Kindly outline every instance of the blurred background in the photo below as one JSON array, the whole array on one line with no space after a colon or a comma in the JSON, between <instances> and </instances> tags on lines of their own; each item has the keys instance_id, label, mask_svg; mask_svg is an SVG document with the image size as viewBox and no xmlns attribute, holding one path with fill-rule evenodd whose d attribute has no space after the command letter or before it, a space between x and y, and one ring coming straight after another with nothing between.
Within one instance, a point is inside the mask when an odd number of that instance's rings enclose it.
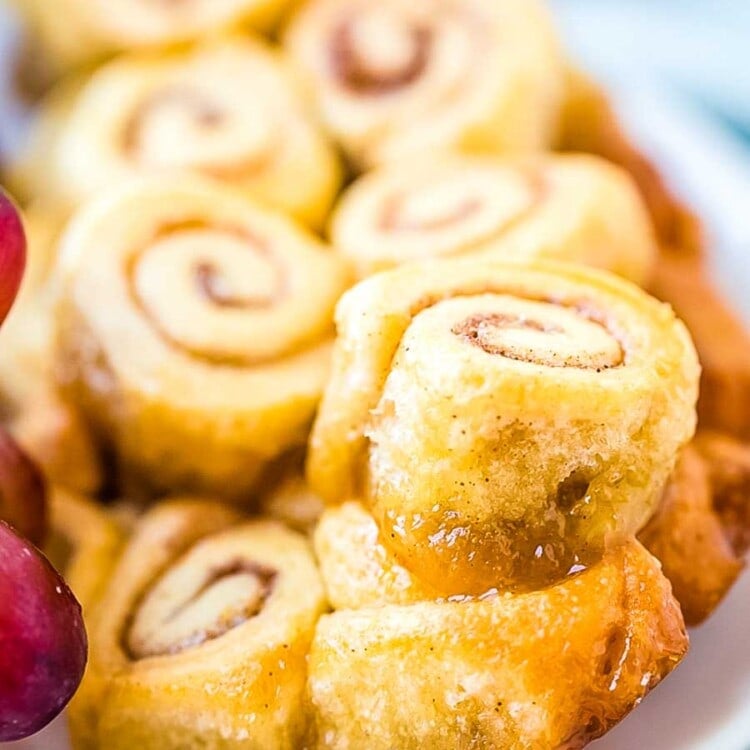
<instances>
[{"instance_id":1,"label":"blurred background","mask_svg":"<svg viewBox=\"0 0 750 750\"><path fill-rule=\"evenodd\" d=\"M744 274L736 274L737 267L750 268L750 2L743 0L551 0L569 48L577 60L609 88L624 122L640 144L659 160L674 187L694 205L700 207L714 239L714 263L719 283L746 315L750 315L750 299Z\"/></svg>"}]
</instances>

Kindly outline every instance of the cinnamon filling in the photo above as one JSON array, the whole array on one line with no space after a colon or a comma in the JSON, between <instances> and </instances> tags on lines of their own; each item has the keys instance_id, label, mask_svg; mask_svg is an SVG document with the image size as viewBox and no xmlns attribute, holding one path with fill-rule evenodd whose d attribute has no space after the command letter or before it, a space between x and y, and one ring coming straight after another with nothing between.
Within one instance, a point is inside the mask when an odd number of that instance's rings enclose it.
<instances>
[{"instance_id":1,"label":"cinnamon filling","mask_svg":"<svg viewBox=\"0 0 750 750\"><path fill-rule=\"evenodd\" d=\"M411 84L421 76L429 61L432 43L432 33L426 25L413 25L405 29L401 24L397 27L392 19L386 17L368 22L364 20L358 24L352 21L344 21L333 31L331 49L333 71L349 89L362 94L385 94Z\"/></svg>"},{"instance_id":2,"label":"cinnamon filling","mask_svg":"<svg viewBox=\"0 0 750 750\"><path fill-rule=\"evenodd\" d=\"M139 103L124 126L122 137L123 149L127 154L138 155L142 150L142 129L144 124L148 119L161 110L176 106L185 110L197 126L206 130L212 130L220 125L224 116L222 110L213 103L204 98L197 90L186 87L174 87L156 92Z\"/></svg>"},{"instance_id":3,"label":"cinnamon filling","mask_svg":"<svg viewBox=\"0 0 750 750\"><path fill-rule=\"evenodd\" d=\"M553 367L570 367L600 371L621 365L624 359L624 353L619 342L598 318L586 316L583 308L572 309L560 306L561 314L558 320L537 319L534 314L553 304L529 300L529 313L513 313L491 312L473 314L451 328L451 333L488 354L538 365ZM580 322L566 320L571 314L581 317ZM529 334L522 338L519 334Z\"/></svg>"},{"instance_id":4,"label":"cinnamon filling","mask_svg":"<svg viewBox=\"0 0 750 750\"><path fill-rule=\"evenodd\" d=\"M237 559L209 571L203 581L183 599L168 589L162 593L163 581L159 582L145 597L128 631L125 645L130 658L135 660L149 657L176 654L222 636L260 613L266 601L273 591L278 572L252 561Z\"/></svg>"},{"instance_id":5,"label":"cinnamon filling","mask_svg":"<svg viewBox=\"0 0 750 750\"><path fill-rule=\"evenodd\" d=\"M480 200L475 197L467 197L457 203L444 213L430 217L421 217L419 221L405 214L403 210L403 195L391 197L384 206L380 219L379 228L385 231L438 231L454 224L461 222L479 211L482 205Z\"/></svg>"},{"instance_id":6,"label":"cinnamon filling","mask_svg":"<svg viewBox=\"0 0 750 750\"><path fill-rule=\"evenodd\" d=\"M257 361L251 332L253 314L264 315L283 303L289 292L288 271L283 261L273 250L269 241L243 227L215 225L199 220L162 225L142 248L129 259L127 277L132 301L156 332L171 346L199 359L225 365L242 367Z\"/></svg>"}]
</instances>

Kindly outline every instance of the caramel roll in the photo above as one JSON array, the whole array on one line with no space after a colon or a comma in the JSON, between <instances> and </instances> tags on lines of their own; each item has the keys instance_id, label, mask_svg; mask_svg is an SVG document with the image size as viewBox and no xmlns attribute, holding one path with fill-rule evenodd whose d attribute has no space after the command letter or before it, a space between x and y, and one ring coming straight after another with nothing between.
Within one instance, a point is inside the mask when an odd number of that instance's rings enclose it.
<instances>
[{"instance_id":1,"label":"caramel roll","mask_svg":"<svg viewBox=\"0 0 750 750\"><path fill-rule=\"evenodd\" d=\"M41 183L59 203L73 206L113 184L136 175L190 170L234 184L256 197L318 228L328 214L342 177L337 158L301 103L293 73L275 50L249 37L214 42L186 52L162 56L134 56L121 58L101 68L77 93L50 149Z\"/></svg>"},{"instance_id":2,"label":"caramel roll","mask_svg":"<svg viewBox=\"0 0 750 750\"><path fill-rule=\"evenodd\" d=\"M188 747L257 748L299 748L309 718L304 698L307 653L316 622L325 605L322 586L309 545L302 536L272 521L244 521L220 505L196 501L175 501L158 506L141 519L110 581L91 633L91 673L98 687L91 695L96 719L92 733L73 744L77 747L99 747L114 750L137 747L147 750L176 750Z\"/></svg>"},{"instance_id":3,"label":"caramel roll","mask_svg":"<svg viewBox=\"0 0 750 750\"><path fill-rule=\"evenodd\" d=\"M656 561L639 544L632 542L609 552L594 568L549 588L524 595L493 595L481 600L430 602L341 610L323 617L318 624L309 659L309 689L315 714L318 748L416 749L493 748L552 750L580 748L604 733L640 702L644 695L676 666L688 647L680 610Z\"/></svg>"},{"instance_id":4,"label":"caramel roll","mask_svg":"<svg viewBox=\"0 0 750 750\"><path fill-rule=\"evenodd\" d=\"M563 150L596 154L626 169L636 181L648 207L661 245L695 256L702 253L705 243L704 233L699 217L673 193L651 161L635 147L622 128L606 95L597 84L581 71L569 66L566 72L565 97L561 115L557 146Z\"/></svg>"},{"instance_id":5,"label":"caramel roll","mask_svg":"<svg viewBox=\"0 0 750 750\"><path fill-rule=\"evenodd\" d=\"M268 462L304 441L328 373L333 306L348 282L344 266L327 248L286 219L259 207L236 190L196 178L183 177L138 182L114 191L76 215L61 244L62 298L58 313L59 375L69 392L120 459L122 470L144 482L146 491L170 489L210 490L234 499L244 499Z\"/></svg>"},{"instance_id":6,"label":"caramel roll","mask_svg":"<svg viewBox=\"0 0 750 750\"><path fill-rule=\"evenodd\" d=\"M24 222L27 235L27 265L20 293L0 332L0 420L35 461L54 484L85 494L96 492L101 485L102 473L98 453L91 434L81 417L63 397L56 385L54 374L52 301L54 293L51 277L55 259L55 244L64 221L57 213L48 207L36 204L25 212Z\"/></svg>"},{"instance_id":7,"label":"caramel roll","mask_svg":"<svg viewBox=\"0 0 750 750\"><path fill-rule=\"evenodd\" d=\"M639 539L662 563L664 573L670 581L688 625L698 625L711 614L732 586L743 567L742 559L732 546L729 534L717 512L715 490L707 463L694 445L690 444L684 451L671 478L655 515L639 535ZM750 507L747 493L745 503Z\"/></svg>"},{"instance_id":8,"label":"caramel roll","mask_svg":"<svg viewBox=\"0 0 750 750\"><path fill-rule=\"evenodd\" d=\"M688 333L671 310L631 284L608 273L579 266L540 261L527 265L490 262L433 261L429 264L413 264L366 279L344 296L337 310L338 336L333 369L312 437L307 473L314 490L330 503L363 496L378 523L383 539L405 567L445 593L478 594L492 587L539 587L597 561L608 543L634 534L652 513L682 445L693 435L699 366Z\"/></svg>"},{"instance_id":9,"label":"caramel roll","mask_svg":"<svg viewBox=\"0 0 750 750\"><path fill-rule=\"evenodd\" d=\"M37 57L42 56L48 76L53 77L83 63L94 62L117 51L161 48L213 36L222 31L240 26L264 31L274 26L293 4L295 0L53 0L11 0L27 22L37 49Z\"/></svg>"},{"instance_id":10,"label":"caramel roll","mask_svg":"<svg viewBox=\"0 0 750 750\"><path fill-rule=\"evenodd\" d=\"M469 151L502 152L544 148L551 141L562 98L564 73L557 41L543 7L534 0L432 0L414 4L391 0L375 3L368 0L321 0L304 6L289 27L285 44L308 76L323 119L357 166L362 168L417 152L429 152L445 146Z\"/></svg>"},{"instance_id":11,"label":"caramel roll","mask_svg":"<svg viewBox=\"0 0 750 750\"><path fill-rule=\"evenodd\" d=\"M387 165L360 178L344 195L332 219L331 242L352 261L361 276L410 261L449 256L504 259L556 258L606 268L639 283L646 282L656 255L656 242L647 212L634 183L625 172L597 158L583 155L551 156L522 161L502 161L493 157L452 156L418 158L407 164Z\"/></svg>"},{"instance_id":12,"label":"caramel roll","mask_svg":"<svg viewBox=\"0 0 750 750\"><path fill-rule=\"evenodd\" d=\"M702 428L724 431L744 440L750 439L750 335L736 315L721 298L712 284L707 270L700 260L675 253L664 252L660 255L651 286L652 294L672 305L688 326L697 348L702 367L701 387L698 408L699 419Z\"/></svg>"}]
</instances>

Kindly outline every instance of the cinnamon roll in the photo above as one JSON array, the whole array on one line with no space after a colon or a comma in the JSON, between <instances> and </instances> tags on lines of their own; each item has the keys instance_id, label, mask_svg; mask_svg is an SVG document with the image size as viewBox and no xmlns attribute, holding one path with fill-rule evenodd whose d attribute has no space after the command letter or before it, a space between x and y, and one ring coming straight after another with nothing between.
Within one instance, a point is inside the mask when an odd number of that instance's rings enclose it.
<instances>
[{"instance_id":1,"label":"cinnamon roll","mask_svg":"<svg viewBox=\"0 0 750 750\"><path fill-rule=\"evenodd\" d=\"M656 256L656 242L647 211L632 180L625 172L595 157L581 155L548 156L530 160L503 161L489 157L455 156L427 157L378 169L360 178L344 195L333 217L331 235L334 246L351 259L361 276L414 260L451 256L504 259L555 258L606 268L641 284L646 281Z\"/></svg>"},{"instance_id":2,"label":"cinnamon roll","mask_svg":"<svg viewBox=\"0 0 750 750\"><path fill-rule=\"evenodd\" d=\"M706 244L701 220L670 189L653 163L635 147L623 129L605 92L583 72L568 65L566 72L565 95L556 147L565 151L586 152L598 155L625 168L635 179L646 202L661 245L691 255L700 255Z\"/></svg>"},{"instance_id":3,"label":"cinnamon roll","mask_svg":"<svg viewBox=\"0 0 750 750\"><path fill-rule=\"evenodd\" d=\"M95 719L73 738L74 748L178 750L187 747L258 748L300 748L309 718L305 701L306 659L316 622L325 605L322 586L309 545L303 537L272 521L245 521L223 506L209 502L182 500L162 504L142 517L114 572L90 630L90 663L82 694L74 704L73 713L89 710Z\"/></svg>"},{"instance_id":4,"label":"cinnamon roll","mask_svg":"<svg viewBox=\"0 0 750 750\"><path fill-rule=\"evenodd\" d=\"M701 385L698 411L701 427L725 432L743 440L750 440L750 335L740 319L721 297L712 283L708 270L700 259L673 252L661 252L650 287L651 293L672 305L688 326L698 351L702 367Z\"/></svg>"},{"instance_id":5,"label":"cinnamon roll","mask_svg":"<svg viewBox=\"0 0 750 750\"><path fill-rule=\"evenodd\" d=\"M237 185L259 199L318 228L327 215L342 178L336 155L303 107L292 71L278 53L259 41L240 37L211 43L192 50L164 56L133 56L119 59L101 68L77 93L52 141L41 178L42 189L62 204L74 206L89 197L134 175L191 170Z\"/></svg>"},{"instance_id":6,"label":"cinnamon roll","mask_svg":"<svg viewBox=\"0 0 750 750\"><path fill-rule=\"evenodd\" d=\"M228 29L239 27L267 30L273 27L294 4L296 0L54 0L11 0L27 22L38 57L43 58L46 77L55 77L75 66L97 61L118 51L162 48L211 36Z\"/></svg>"},{"instance_id":7,"label":"cinnamon roll","mask_svg":"<svg viewBox=\"0 0 750 750\"><path fill-rule=\"evenodd\" d=\"M314 532L314 545L328 599L334 609L360 609L388 604L410 604L421 601L437 601L445 598L440 590L423 581L401 564L383 541L376 521L359 501L348 501L339 506L325 509Z\"/></svg>"},{"instance_id":8,"label":"cinnamon roll","mask_svg":"<svg viewBox=\"0 0 750 750\"><path fill-rule=\"evenodd\" d=\"M680 610L656 561L635 541L608 552L598 564L577 576L540 591L517 595L492 593L478 600L428 601L339 610L320 619L312 645L309 662L309 689L315 717L317 748L417 749L492 748L578 749L604 733L641 701L644 695L677 665L688 647Z\"/></svg>"},{"instance_id":9,"label":"cinnamon roll","mask_svg":"<svg viewBox=\"0 0 750 750\"><path fill-rule=\"evenodd\" d=\"M733 549L729 534L717 512L715 492L708 465L692 442L685 449L669 482L656 513L639 535L639 539L661 562L664 573L670 581L675 595L688 625L697 625L706 619L715 609L734 583L744 566L740 550Z\"/></svg>"},{"instance_id":10,"label":"cinnamon roll","mask_svg":"<svg viewBox=\"0 0 750 750\"><path fill-rule=\"evenodd\" d=\"M595 563L608 545L634 534L652 513L682 445L693 435L699 367L688 333L669 308L614 275L579 266L540 261L526 265L491 262L437 261L407 266L369 278L344 295L336 313L339 336L332 371L311 440L308 474L313 489L330 503L363 496L380 527L382 539L406 568L446 594L480 594L490 588L536 588Z\"/></svg>"},{"instance_id":11,"label":"cinnamon roll","mask_svg":"<svg viewBox=\"0 0 750 750\"><path fill-rule=\"evenodd\" d=\"M293 471L283 476L277 483L261 494L260 503L260 512L264 515L282 522L293 529L308 534L312 533L316 526L324 509L324 505L322 501L309 487L303 476L301 471Z\"/></svg>"},{"instance_id":12,"label":"cinnamon roll","mask_svg":"<svg viewBox=\"0 0 750 750\"><path fill-rule=\"evenodd\" d=\"M0 420L39 465L54 484L85 494L95 493L101 486L102 474L99 457L92 435L76 410L64 398L55 384L53 346L53 292L51 280L55 257L55 244L63 222L62 218L49 208L35 204L25 212L24 221L27 237L27 259L26 270L19 295L0 331Z\"/></svg>"},{"instance_id":13,"label":"cinnamon roll","mask_svg":"<svg viewBox=\"0 0 750 750\"><path fill-rule=\"evenodd\" d=\"M266 464L292 447L303 444L328 373L333 306L348 282L346 267L327 248L285 218L259 207L236 190L195 177L140 181L111 192L76 215L63 239L60 254L62 297L58 312L58 375L66 389L117 456L125 476L142 481L146 493L178 489L211 491L232 499L245 499Z\"/></svg>"},{"instance_id":14,"label":"cinnamon roll","mask_svg":"<svg viewBox=\"0 0 750 750\"><path fill-rule=\"evenodd\" d=\"M548 145L553 135L563 95L564 72L559 47L545 9L535 0L429 0L415 4L391 0L373 4L367 0L321 0L304 6L289 26L285 45L308 75L322 117L357 167L362 168L417 152L429 152L442 147L456 147L466 151L499 152L538 149Z\"/></svg>"},{"instance_id":15,"label":"cinnamon roll","mask_svg":"<svg viewBox=\"0 0 750 750\"><path fill-rule=\"evenodd\" d=\"M83 496L55 487L50 494L51 533L45 546L45 552L58 570L62 572L88 617L102 596L127 535L125 528L118 522L110 511Z\"/></svg>"}]
</instances>

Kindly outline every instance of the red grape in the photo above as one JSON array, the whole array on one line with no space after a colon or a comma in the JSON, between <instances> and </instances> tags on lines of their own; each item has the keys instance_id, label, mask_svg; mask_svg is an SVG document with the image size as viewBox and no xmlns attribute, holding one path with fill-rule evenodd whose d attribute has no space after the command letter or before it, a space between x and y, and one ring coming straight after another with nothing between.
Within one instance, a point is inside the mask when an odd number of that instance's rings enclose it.
<instances>
[{"instance_id":1,"label":"red grape","mask_svg":"<svg viewBox=\"0 0 750 750\"><path fill-rule=\"evenodd\" d=\"M4 320L15 298L23 276L26 258L26 240L22 221L18 210L12 200L0 189L0 322Z\"/></svg>"},{"instance_id":2,"label":"red grape","mask_svg":"<svg viewBox=\"0 0 750 750\"><path fill-rule=\"evenodd\" d=\"M31 543L22 539L5 523L0 522L0 661L0 742L23 738L41 729L63 709L79 685L87 659L87 639L80 606L63 580L46 559Z\"/></svg>"},{"instance_id":3,"label":"red grape","mask_svg":"<svg viewBox=\"0 0 750 750\"><path fill-rule=\"evenodd\" d=\"M46 488L42 475L34 463L20 448L7 432L0 428L0 520L5 521L20 533L36 544L41 544L44 538L46 515Z\"/></svg>"}]
</instances>

